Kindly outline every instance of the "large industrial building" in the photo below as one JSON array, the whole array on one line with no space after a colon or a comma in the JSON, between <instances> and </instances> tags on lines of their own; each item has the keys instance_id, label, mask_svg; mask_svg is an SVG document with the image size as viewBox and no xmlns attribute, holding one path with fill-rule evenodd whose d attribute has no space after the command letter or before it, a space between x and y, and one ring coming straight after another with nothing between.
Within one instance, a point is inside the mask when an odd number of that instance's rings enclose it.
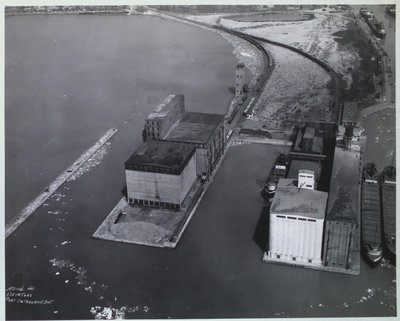
<instances>
[{"instance_id":1,"label":"large industrial building","mask_svg":"<svg viewBox=\"0 0 400 321\"><path fill-rule=\"evenodd\" d=\"M196 149L196 174L200 176L204 175L208 176L212 172L224 149L225 145L225 136L224 115L220 114L216 114L192 112L185 112L184 99L184 95L169 95L146 119L143 133L144 141L151 140L159 140L179 142L185 144L192 144Z\"/></svg>"},{"instance_id":2,"label":"large industrial building","mask_svg":"<svg viewBox=\"0 0 400 321\"><path fill-rule=\"evenodd\" d=\"M297 135L296 140L293 147L291 151L291 156L295 158L299 158L305 159L303 158L312 159L324 159L326 155L323 155L323 139L322 135L318 129L314 127L308 126L299 129Z\"/></svg>"},{"instance_id":3,"label":"large industrial building","mask_svg":"<svg viewBox=\"0 0 400 321\"><path fill-rule=\"evenodd\" d=\"M183 116L177 123L173 125L170 131L165 135L164 139L168 141L173 141L188 144L192 144L196 149L196 172L198 176L203 175L209 175L215 167L224 149L225 143L224 115L204 113L186 112Z\"/></svg>"},{"instance_id":4,"label":"large industrial building","mask_svg":"<svg viewBox=\"0 0 400 321\"><path fill-rule=\"evenodd\" d=\"M163 207L179 209L184 201L188 193L191 189L196 179L196 167L195 150L193 146L179 143L153 140L142 144L125 163L125 167L127 188L127 195L129 203L145 206Z\"/></svg>"},{"instance_id":5,"label":"large industrial building","mask_svg":"<svg viewBox=\"0 0 400 321\"><path fill-rule=\"evenodd\" d=\"M150 114L149 114L145 120L145 124L143 132L143 136L144 140L151 139L162 139L174 123L183 116L185 110L184 107L184 95L175 95L171 94Z\"/></svg>"},{"instance_id":6,"label":"large industrial building","mask_svg":"<svg viewBox=\"0 0 400 321\"><path fill-rule=\"evenodd\" d=\"M173 208L179 210L199 176L208 175L213 171L224 149L225 141L224 115L203 113L185 112L184 95L170 95L146 118L143 133L144 142L125 163L127 190L127 198L129 203L144 206Z\"/></svg>"},{"instance_id":7,"label":"large industrial building","mask_svg":"<svg viewBox=\"0 0 400 321\"><path fill-rule=\"evenodd\" d=\"M288 179L280 179L271 205L270 212L269 239L267 250L264 256L264 260L268 262L278 262L287 264L321 266L322 262L322 253L325 213L328 194L324 192L313 190L313 171L299 171L298 180Z\"/></svg>"}]
</instances>

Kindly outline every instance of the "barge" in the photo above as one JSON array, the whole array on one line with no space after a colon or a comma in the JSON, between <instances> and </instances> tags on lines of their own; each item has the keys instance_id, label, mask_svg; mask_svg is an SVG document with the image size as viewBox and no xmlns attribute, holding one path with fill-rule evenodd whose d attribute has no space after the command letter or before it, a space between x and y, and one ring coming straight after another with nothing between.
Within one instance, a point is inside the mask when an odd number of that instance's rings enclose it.
<instances>
[{"instance_id":1,"label":"barge","mask_svg":"<svg viewBox=\"0 0 400 321\"><path fill-rule=\"evenodd\" d=\"M382 244L380 205L378 177L378 172L374 163L369 163L364 166L361 193L361 221L362 243L363 249L368 260L373 264L379 263L383 255Z\"/></svg>"},{"instance_id":2,"label":"barge","mask_svg":"<svg viewBox=\"0 0 400 321\"><path fill-rule=\"evenodd\" d=\"M388 251L388 252L394 259L396 255L396 170L394 166L386 166L381 175L380 183L381 195L381 204L385 245Z\"/></svg>"},{"instance_id":3,"label":"barge","mask_svg":"<svg viewBox=\"0 0 400 321\"><path fill-rule=\"evenodd\" d=\"M387 6L386 6L385 10L386 14L394 18L395 18L396 14L396 8L395 10L396 6L394 5L389 5Z\"/></svg>"},{"instance_id":4,"label":"barge","mask_svg":"<svg viewBox=\"0 0 400 321\"><path fill-rule=\"evenodd\" d=\"M374 15L373 12L368 11L365 6L364 7L360 9L360 14L361 16L365 21L375 36L382 39L386 36L386 29L384 28L383 23L377 20Z\"/></svg>"},{"instance_id":5,"label":"barge","mask_svg":"<svg viewBox=\"0 0 400 321\"><path fill-rule=\"evenodd\" d=\"M271 171L266 183L264 187L264 191L266 195L267 200L272 203L272 198L274 197L276 189L278 183L280 178L285 178L288 170L288 165L289 161L288 156L284 154L280 154L275 162L275 163Z\"/></svg>"}]
</instances>

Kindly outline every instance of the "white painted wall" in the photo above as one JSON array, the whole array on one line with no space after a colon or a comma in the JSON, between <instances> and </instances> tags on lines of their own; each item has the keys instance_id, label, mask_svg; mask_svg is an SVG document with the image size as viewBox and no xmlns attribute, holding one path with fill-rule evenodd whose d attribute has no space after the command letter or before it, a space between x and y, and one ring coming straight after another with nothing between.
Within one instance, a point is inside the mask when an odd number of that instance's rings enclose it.
<instances>
[{"instance_id":1,"label":"white painted wall","mask_svg":"<svg viewBox=\"0 0 400 321\"><path fill-rule=\"evenodd\" d=\"M287 218L281 218L274 214L270 214L269 248L268 255L273 258L277 258L276 255L280 255L280 259L288 261L292 261L292 257L297 258L293 263L299 262L304 263L308 263L308 259L312 259L312 263L321 263L321 257L324 219L315 220L315 222L309 221L298 220L298 218L309 219L301 216L289 215L292 217L296 217L297 220ZM286 215L278 215L282 217Z\"/></svg>"}]
</instances>

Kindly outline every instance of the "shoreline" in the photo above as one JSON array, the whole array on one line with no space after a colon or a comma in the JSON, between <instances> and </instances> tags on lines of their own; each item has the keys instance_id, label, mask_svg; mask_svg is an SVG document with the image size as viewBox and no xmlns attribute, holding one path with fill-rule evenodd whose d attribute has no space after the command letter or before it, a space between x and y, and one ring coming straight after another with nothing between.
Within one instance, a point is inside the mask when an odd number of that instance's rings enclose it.
<instances>
[{"instance_id":1,"label":"shoreline","mask_svg":"<svg viewBox=\"0 0 400 321\"><path fill-rule=\"evenodd\" d=\"M200 28L209 31L213 32L221 36L230 43L233 47L232 54L236 57L239 62L243 62L245 66L251 73L251 78L249 86L255 83L257 78L262 72L262 68L263 68L259 51L252 45L238 37L233 36L226 32L223 32L213 28L212 24L208 24L191 20L182 16L172 15L158 11L154 9L145 8L147 9L147 11L139 14L140 15L155 16L164 19L181 23ZM249 55L242 55L240 49L240 45L247 46L253 49L253 53L255 53L256 57Z\"/></svg>"}]
</instances>

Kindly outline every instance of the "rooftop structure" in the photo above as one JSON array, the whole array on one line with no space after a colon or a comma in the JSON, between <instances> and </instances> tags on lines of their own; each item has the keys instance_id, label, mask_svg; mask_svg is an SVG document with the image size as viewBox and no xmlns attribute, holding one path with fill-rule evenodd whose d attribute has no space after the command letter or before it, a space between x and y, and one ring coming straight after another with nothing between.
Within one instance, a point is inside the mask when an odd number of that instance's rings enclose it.
<instances>
[{"instance_id":1,"label":"rooftop structure","mask_svg":"<svg viewBox=\"0 0 400 321\"><path fill-rule=\"evenodd\" d=\"M180 174L196 150L192 145L180 144L181 143L162 141L149 141L142 144L125 163L125 169L162 173Z\"/></svg>"},{"instance_id":2,"label":"rooftop structure","mask_svg":"<svg viewBox=\"0 0 400 321\"><path fill-rule=\"evenodd\" d=\"M324 265L332 271L347 271L346 273L358 274L360 267L359 241L360 237L359 196L360 164L360 153L356 151L348 150L337 147L335 149L330 186L327 212L325 228L324 252Z\"/></svg>"},{"instance_id":3,"label":"rooftop structure","mask_svg":"<svg viewBox=\"0 0 400 321\"><path fill-rule=\"evenodd\" d=\"M148 139L162 139L176 121L181 118L184 113L184 95L169 95L145 120L145 125L143 131L143 140L145 141Z\"/></svg>"},{"instance_id":4,"label":"rooftop structure","mask_svg":"<svg viewBox=\"0 0 400 321\"><path fill-rule=\"evenodd\" d=\"M290 215L296 215L314 219L324 219L327 199L328 194L320 191L298 188L293 179L280 179L275 194L271 207L271 213L279 214L280 213Z\"/></svg>"},{"instance_id":5,"label":"rooftop structure","mask_svg":"<svg viewBox=\"0 0 400 321\"><path fill-rule=\"evenodd\" d=\"M224 121L224 115L220 114L201 113L193 112L186 112L181 119L177 123L173 125L169 132L165 135L164 139L171 141L180 141L185 142L207 144L214 134L219 125Z\"/></svg>"},{"instance_id":6,"label":"rooftop structure","mask_svg":"<svg viewBox=\"0 0 400 321\"><path fill-rule=\"evenodd\" d=\"M323 137L319 136L318 130L315 128L310 126L306 126L304 131L300 128L298 132L292 153L299 153L316 154L314 155L322 154L323 150Z\"/></svg>"},{"instance_id":7,"label":"rooftop structure","mask_svg":"<svg viewBox=\"0 0 400 321\"><path fill-rule=\"evenodd\" d=\"M316 129L313 127L306 127L305 131L304 132L303 139L313 139L316 133Z\"/></svg>"},{"instance_id":8,"label":"rooftop structure","mask_svg":"<svg viewBox=\"0 0 400 321\"><path fill-rule=\"evenodd\" d=\"M345 102L344 104L342 118L341 123L344 124L353 124L355 125L358 121L359 114L358 103L356 102Z\"/></svg>"},{"instance_id":9,"label":"rooftop structure","mask_svg":"<svg viewBox=\"0 0 400 321\"><path fill-rule=\"evenodd\" d=\"M315 177L315 181L318 182L320 178L321 172L321 165L319 162L313 161L303 160L297 159L293 159L290 164L289 171L287 177L293 179L297 179L299 170L304 169L310 170L314 172Z\"/></svg>"},{"instance_id":10,"label":"rooftop structure","mask_svg":"<svg viewBox=\"0 0 400 321\"><path fill-rule=\"evenodd\" d=\"M298 173L298 184L297 184L299 189L301 188L305 189L314 190L315 184L315 180L314 176L315 176L313 171L304 169L300 169Z\"/></svg>"},{"instance_id":11,"label":"rooftop structure","mask_svg":"<svg viewBox=\"0 0 400 321\"><path fill-rule=\"evenodd\" d=\"M359 170L360 164L359 153L346 150L336 147L335 150L329 194L327 215L327 219L358 223L358 194Z\"/></svg>"},{"instance_id":12,"label":"rooftop structure","mask_svg":"<svg viewBox=\"0 0 400 321\"><path fill-rule=\"evenodd\" d=\"M183 99L183 95L179 95L171 94L159 105L158 105L154 111L146 117L146 120L160 120L164 119L173 108Z\"/></svg>"}]
</instances>

